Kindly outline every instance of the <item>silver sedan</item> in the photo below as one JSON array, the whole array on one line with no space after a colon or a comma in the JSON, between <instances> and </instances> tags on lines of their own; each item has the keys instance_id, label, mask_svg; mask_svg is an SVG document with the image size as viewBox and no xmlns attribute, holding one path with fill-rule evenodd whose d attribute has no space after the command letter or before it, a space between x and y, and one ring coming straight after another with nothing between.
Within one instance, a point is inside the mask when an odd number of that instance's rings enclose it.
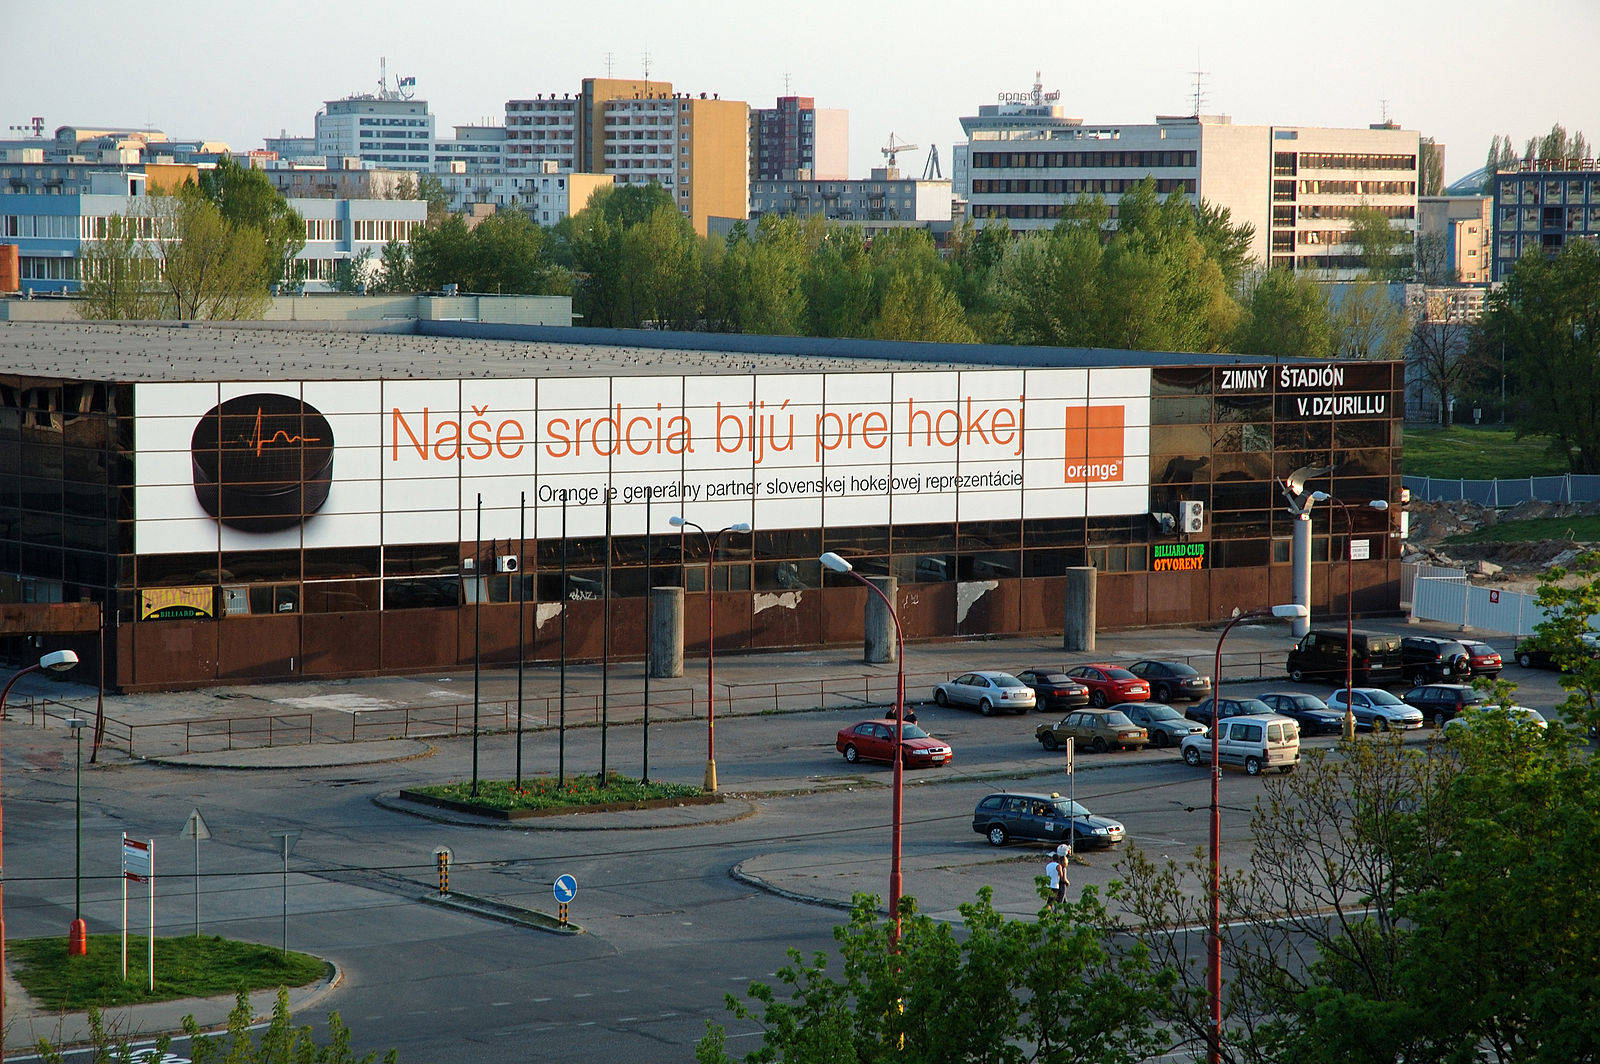
<instances>
[{"instance_id":1,"label":"silver sedan","mask_svg":"<svg viewBox=\"0 0 1600 1064\"><path fill-rule=\"evenodd\" d=\"M1036 698L1034 691L1016 677L1008 673L996 671L983 671L964 674L934 687L933 700L940 706L976 707L985 717L1003 709L1021 714L1035 708Z\"/></svg>"}]
</instances>

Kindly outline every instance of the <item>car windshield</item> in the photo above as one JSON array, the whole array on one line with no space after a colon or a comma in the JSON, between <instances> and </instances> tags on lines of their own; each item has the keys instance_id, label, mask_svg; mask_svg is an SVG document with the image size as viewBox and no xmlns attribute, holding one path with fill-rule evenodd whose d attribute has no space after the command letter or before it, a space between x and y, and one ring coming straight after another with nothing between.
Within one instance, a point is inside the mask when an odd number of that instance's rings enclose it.
<instances>
[{"instance_id":1,"label":"car windshield","mask_svg":"<svg viewBox=\"0 0 1600 1064\"><path fill-rule=\"evenodd\" d=\"M1404 705L1404 701L1386 690L1376 689L1369 689L1364 692L1369 701L1375 705Z\"/></svg>"},{"instance_id":2,"label":"car windshield","mask_svg":"<svg viewBox=\"0 0 1600 1064\"><path fill-rule=\"evenodd\" d=\"M1190 677L1198 675L1197 670L1187 664L1181 663L1163 663L1168 675L1179 677Z\"/></svg>"},{"instance_id":3,"label":"car windshield","mask_svg":"<svg viewBox=\"0 0 1600 1064\"><path fill-rule=\"evenodd\" d=\"M1004 688L1013 688L1026 686L1020 680L1015 677L1008 674L999 674L991 677L992 681L996 686Z\"/></svg>"},{"instance_id":4,"label":"car windshield","mask_svg":"<svg viewBox=\"0 0 1600 1064\"><path fill-rule=\"evenodd\" d=\"M1315 696L1307 695L1294 696L1290 701L1293 708L1311 711L1328 709L1327 705Z\"/></svg>"},{"instance_id":5,"label":"car windshield","mask_svg":"<svg viewBox=\"0 0 1600 1064\"><path fill-rule=\"evenodd\" d=\"M1052 684L1071 684L1075 682L1072 679L1063 673L1055 672L1049 673L1034 673L1037 682Z\"/></svg>"},{"instance_id":6,"label":"car windshield","mask_svg":"<svg viewBox=\"0 0 1600 1064\"><path fill-rule=\"evenodd\" d=\"M1157 704L1153 704L1146 707L1145 712L1150 720L1157 722L1180 720L1186 719L1180 713L1168 706Z\"/></svg>"},{"instance_id":7,"label":"car windshield","mask_svg":"<svg viewBox=\"0 0 1600 1064\"><path fill-rule=\"evenodd\" d=\"M1243 714L1253 715L1272 714L1272 710L1267 704L1258 699L1251 698L1242 700L1238 703Z\"/></svg>"},{"instance_id":8,"label":"car windshield","mask_svg":"<svg viewBox=\"0 0 1600 1064\"><path fill-rule=\"evenodd\" d=\"M1121 710L1105 713L1104 718L1106 724L1112 727L1118 727L1131 726L1133 722Z\"/></svg>"},{"instance_id":9,"label":"car windshield","mask_svg":"<svg viewBox=\"0 0 1600 1064\"><path fill-rule=\"evenodd\" d=\"M1088 816L1092 815L1084 806L1069 799L1058 799L1053 803L1058 815L1063 817L1080 816Z\"/></svg>"},{"instance_id":10,"label":"car windshield","mask_svg":"<svg viewBox=\"0 0 1600 1064\"><path fill-rule=\"evenodd\" d=\"M1103 670L1108 678L1119 680L1129 680L1138 679L1135 675L1126 669L1120 668L1110 668Z\"/></svg>"},{"instance_id":11,"label":"car windshield","mask_svg":"<svg viewBox=\"0 0 1600 1064\"><path fill-rule=\"evenodd\" d=\"M1477 656L1487 656L1496 653L1492 647L1486 644L1473 642L1463 644L1470 653Z\"/></svg>"},{"instance_id":12,"label":"car windshield","mask_svg":"<svg viewBox=\"0 0 1600 1064\"><path fill-rule=\"evenodd\" d=\"M901 734L903 739L913 739L930 738L931 736L917 725L909 722L900 722Z\"/></svg>"}]
</instances>

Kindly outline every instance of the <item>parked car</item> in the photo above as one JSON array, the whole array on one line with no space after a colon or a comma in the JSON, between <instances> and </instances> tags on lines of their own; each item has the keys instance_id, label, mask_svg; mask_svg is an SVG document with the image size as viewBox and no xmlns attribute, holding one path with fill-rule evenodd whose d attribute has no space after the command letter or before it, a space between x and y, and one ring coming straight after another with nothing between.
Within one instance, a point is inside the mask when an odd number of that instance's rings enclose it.
<instances>
[{"instance_id":1,"label":"parked car","mask_svg":"<svg viewBox=\"0 0 1600 1064\"><path fill-rule=\"evenodd\" d=\"M1425 636L1404 636L1401 641L1405 676L1414 687L1432 683L1459 682L1469 678L1472 672L1470 655L1459 641Z\"/></svg>"},{"instance_id":2,"label":"parked car","mask_svg":"<svg viewBox=\"0 0 1600 1064\"><path fill-rule=\"evenodd\" d=\"M1120 704L1119 708L1135 723L1145 728L1151 745L1160 748L1176 745L1189 735L1205 732L1204 726L1189 719L1169 705L1153 702Z\"/></svg>"},{"instance_id":3,"label":"parked car","mask_svg":"<svg viewBox=\"0 0 1600 1064\"><path fill-rule=\"evenodd\" d=\"M838 730L835 748L852 764L862 760L892 762L895 755L895 726L879 720L868 720ZM948 764L953 758L953 750L948 743L934 738L916 724L904 722L899 725L901 733L900 747L903 765L907 768Z\"/></svg>"},{"instance_id":4,"label":"parked car","mask_svg":"<svg viewBox=\"0 0 1600 1064\"><path fill-rule=\"evenodd\" d=\"M1498 704L1479 707L1474 707L1475 711L1451 719L1446 723L1444 734L1448 735L1469 727L1500 717L1508 717L1515 725L1524 725L1542 729L1548 729L1548 721L1542 714L1532 708L1516 705L1502 708Z\"/></svg>"},{"instance_id":5,"label":"parked car","mask_svg":"<svg viewBox=\"0 0 1600 1064\"><path fill-rule=\"evenodd\" d=\"M1125 838L1125 828L1120 822L1093 814L1081 804L1053 792L1049 794L1029 792L999 792L987 795L978 802L974 812L973 830L986 837L993 846L1000 846L1012 840L1041 841L1051 844L1067 843L1076 846L1113 846Z\"/></svg>"},{"instance_id":6,"label":"parked car","mask_svg":"<svg viewBox=\"0 0 1600 1064\"><path fill-rule=\"evenodd\" d=\"M1145 659L1135 662L1127 670L1150 684L1151 700L1157 703L1170 703L1181 697L1192 702L1210 695L1212 688L1211 677L1202 674L1188 664L1180 662Z\"/></svg>"},{"instance_id":7,"label":"parked car","mask_svg":"<svg viewBox=\"0 0 1600 1064\"><path fill-rule=\"evenodd\" d=\"M1274 712L1295 720L1302 735L1342 734L1344 721L1344 710L1334 711L1320 697L1302 692L1266 692L1256 697Z\"/></svg>"},{"instance_id":8,"label":"parked car","mask_svg":"<svg viewBox=\"0 0 1600 1064\"><path fill-rule=\"evenodd\" d=\"M1483 693L1466 684L1428 684L1415 687L1401 696L1404 702L1418 709L1437 727L1441 727L1468 706L1482 706L1488 704L1488 699Z\"/></svg>"},{"instance_id":9,"label":"parked car","mask_svg":"<svg viewBox=\"0 0 1600 1064\"><path fill-rule=\"evenodd\" d=\"M1377 731L1421 729L1424 719L1420 710L1408 705L1387 690L1376 688L1355 688L1349 697L1349 707L1358 726ZM1326 701L1329 707L1342 715L1346 708L1346 696L1343 688L1333 692Z\"/></svg>"},{"instance_id":10,"label":"parked car","mask_svg":"<svg viewBox=\"0 0 1600 1064\"><path fill-rule=\"evenodd\" d=\"M1076 666L1068 671L1068 675L1089 688L1091 705L1100 708L1119 703L1147 700L1150 696L1150 686L1125 668L1105 663L1090 663Z\"/></svg>"},{"instance_id":11,"label":"parked car","mask_svg":"<svg viewBox=\"0 0 1600 1064\"><path fill-rule=\"evenodd\" d=\"M1498 676L1503 670L1503 658L1490 644L1471 640L1459 640L1468 653L1472 677L1483 676L1491 679Z\"/></svg>"},{"instance_id":12,"label":"parked car","mask_svg":"<svg viewBox=\"0 0 1600 1064\"><path fill-rule=\"evenodd\" d=\"M1235 716L1268 714L1272 712L1266 704L1255 698L1236 698L1224 697L1220 699L1210 698L1186 710L1186 716L1208 728L1212 723L1214 713L1225 719ZM1213 705L1220 701L1220 713Z\"/></svg>"},{"instance_id":13,"label":"parked car","mask_svg":"<svg viewBox=\"0 0 1600 1064\"><path fill-rule=\"evenodd\" d=\"M1348 667L1356 680L1363 684L1399 683L1403 676L1403 660L1400 636L1355 629L1348 643L1344 629L1312 629L1289 652L1286 665L1289 676L1296 684L1318 676L1334 682L1344 681L1347 669L1347 645L1352 649Z\"/></svg>"},{"instance_id":14,"label":"parked car","mask_svg":"<svg viewBox=\"0 0 1600 1064\"><path fill-rule=\"evenodd\" d=\"M1549 641L1537 635L1531 635L1518 642L1515 650L1516 658L1519 665L1524 668L1558 668L1555 658L1557 650ZM1580 637L1586 652L1591 657L1600 656L1600 633L1592 632L1584 632Z\"/></svg>"},{"instance_id":15,"label":"parked car","mask_svg":"<svg viewBox=\"0 0 1600 1064\"><path fill-rule=\"evenodd\" d=\"M1022 670L1016 674L1017 678L1034 691L1036 698L1036 707L1041 710L1065 710L1089 705L1090 693L1087 687L1073 679L1057 668L1041 667Z\"/></svg>"},{"instance_id":16,"label":"parked car","mask_svg":"<svg viewBox=\"0 0 1600 1064\"><path fill-rule=\"evenodd\" d=\"M965 673L952 680L936 685L933 690L934 701L941 706L968 706L977 708L982 715L989 716L1000 709L1022 713L1034 708L1036 701L1034 692L1019 679L1008 673L995 671Z\"/></svg>"},{"instance_id":17,"label":"parked car","mask_svg":"<svg viewBox=\"0 0 1600 1064\"><path fill-rule=\"evenodd\" d=\"M1291 718L1275 714L1223 718L1217 726L1219 730L1216 741L1218 763L1242 766L1247 774L1254 776L1270 768L1286 774L1299 763L1300 745L1297 725ZM1212 746L1211 734L1189 736L1180 743L1180 750L1186 764L1193 766L1210 765Z\"/></svg>"},{"instance_id":18,"label":"parked car","mask_svg":"<svg viewBox=\"0 0 1600 1064\"><path fill-rule=\"evenodd\" d=\"M1082 709L1070 714L1054 724L1044 723L1036 728L1035 736L1046 750L1054 750L1063 745L1070 736L1078 748L1086 747L1097 753L1103 753L1114 747L1121 749L1136 749L1144 747L1149 740L1146 730L1136 724L1119 708L1103 709Z\"/></svg>"}]
</instances>

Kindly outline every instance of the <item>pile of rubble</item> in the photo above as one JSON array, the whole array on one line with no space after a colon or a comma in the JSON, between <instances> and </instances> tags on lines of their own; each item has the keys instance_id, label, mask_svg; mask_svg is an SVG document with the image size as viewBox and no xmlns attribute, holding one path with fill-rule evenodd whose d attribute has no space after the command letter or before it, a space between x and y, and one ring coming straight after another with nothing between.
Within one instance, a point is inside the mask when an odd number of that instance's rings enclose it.
<instances>
[{"instance_id":1,"label":"pile of rubble","mask_svg":"<svg viewBox=\"0 0 1600 1064\"><path fill-rule=\"evenodd\" d=\"M1501 510L1464 501L1426 503L1414 501L1408 505L1409 536L1403 560L1462 569L1483 581L1507 585L1514 590L1532 590L1543 572L1553 566L1565 564L1596 543L1567 538L1507 542L1445 543L1449 539L1501 521L1600 515L1600 503L1566 504L1533 501Z\"/></svg>"}]
</instances>

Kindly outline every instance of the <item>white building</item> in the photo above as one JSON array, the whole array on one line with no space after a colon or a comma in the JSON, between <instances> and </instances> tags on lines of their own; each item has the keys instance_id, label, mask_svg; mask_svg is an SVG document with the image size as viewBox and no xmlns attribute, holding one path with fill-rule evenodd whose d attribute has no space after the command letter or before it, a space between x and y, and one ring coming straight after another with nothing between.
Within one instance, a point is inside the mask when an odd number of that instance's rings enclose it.
<instances>
[{"instance_id":1,"label":"white building","mask_svg":"<svg viewBox=\"0 0 1600 1064\"><path fill-rule=\"evenodd\" d=\"M507 142L505 153L507 168L512 171L537 170L542 161L554 161L559 167L569 170L576 169L579 100L568 95L558 100L552 92L548 99L541 95L533 99L514 99L506 102L505 115Z\"/></svg>"},{"instance_id":2,"label":"white building","mask_svg":"<svg viewBox=\"0 0 1600 1064\"><path fill-rule=\"evenodd\" d=\"M369 165L427 171L434 170L435 120L424 100L403 98L397 91L390 90L376 94L363 94L326 102L324 110L315 116L315 154L327 157L358 157Z\"/></svg>"}]
</instances>

